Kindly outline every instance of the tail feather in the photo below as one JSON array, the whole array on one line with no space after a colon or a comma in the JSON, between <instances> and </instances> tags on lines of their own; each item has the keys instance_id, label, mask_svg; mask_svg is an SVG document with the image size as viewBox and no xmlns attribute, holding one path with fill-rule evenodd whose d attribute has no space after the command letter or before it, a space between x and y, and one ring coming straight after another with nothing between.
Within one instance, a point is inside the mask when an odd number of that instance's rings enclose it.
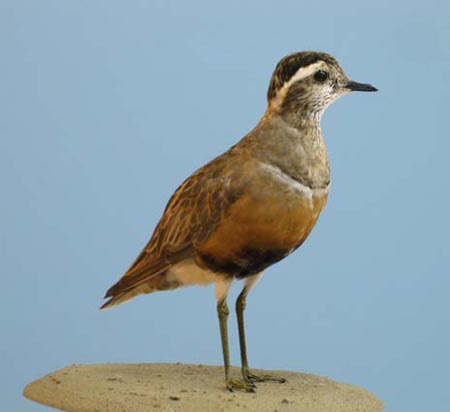
<instances>
[{"instance_id":1,"label":"tail feather","mask_svg":"<svg viewBox=\"0 0 450 412\"><path fill-rule=\"evenodd\" d=\"M109 288L104 297L105 299L111 297L130 291L155 277L169 268L170 264L166 262L156 262L156 264L148 265L143 265L143 267L139 267L126 273L119 281Z\"/></svg>"},{"instance_id":2,"label":"tail feather","mask_svg":"<svg viewBox=\"0 0 450 412\"><path fill-rule=\"evenodd\" d=\"M108 309L114 306L116 306L126 302L127 301L142 293L150 293L156 291L149 284L144 284L137 287L130 291L122 293L117 294L109 298L109 300L103 304L100 308L100 310Z\"/></svg>"},{"instance_id":3,"label":"tail feather","mask_svg":"<svg viewBox=\"0 0 450 412\"><path fill-rule=\"evenodd\" d=\"M179 251L170 258L165 259L160 257L155 259L155 258L140 259L137 263L135 262L132 266L122 277L119 281L109 288L104 297L106 299L110 299L102 305L100 309L105 309L122 303L142 293L150 293L159 289L158 284L165 281L161 278L164 274L172 265L188 256L190 251L187 247ZM163 289L173 288L172 285ZM160 279L158 282L156 278Z\"/></svg>"},{"instance_id":4,"label":"tail feather","mask_svg":"<svg viewBox=\"0 0 450 412\"><path fill-rule=\"evenodd\" d=\"M101 310L108 309L112 307L120 304L123 303L128 300L132 298L131 297L129 298L126 297L126 294L122 294L124 295L118 295L114 297L112 297L99 308Z\"/></svg>"},{"instance_id":5,"label":"tail feather","mask_svg":"<svg viewBox=\"0 0 450 412\"><path fill-rule=\"evenodd\" d=\"M115 284L110 288L109 288L104 297L105 299L109 298L109 300L102 305L99 309L106 309L120 304L131 299L137 295L143 293L152 293L154 290L149 283L152 279L165 272L169 266L166 262L165 265L153 265L149 268L145 267L138 271L132 271L128 272Z\"/></svg>"}]
</instances>

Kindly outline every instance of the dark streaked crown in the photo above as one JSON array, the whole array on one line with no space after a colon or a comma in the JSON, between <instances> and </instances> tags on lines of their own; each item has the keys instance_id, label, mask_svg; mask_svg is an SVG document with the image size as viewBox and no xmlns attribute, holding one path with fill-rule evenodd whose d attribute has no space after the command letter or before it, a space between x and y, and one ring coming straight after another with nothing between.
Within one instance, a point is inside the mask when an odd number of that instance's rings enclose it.
<instances>
[{"instance_id":1,"label":"dark streaked crown","mask_svg":"<svg viewBox=\"0 0 450 412\"><path fill-rule=\"evenodd\" d=\"M339 67L337 60L332 56L326 53L309 51L303 51L288 55L280 60L275 69L272 76L267 94L268 99L269 101L275 97L278 91L283 85L286 82L302 67L306 67L319 61L323 61L330 65Z\"/></svg>"}]
</instances>

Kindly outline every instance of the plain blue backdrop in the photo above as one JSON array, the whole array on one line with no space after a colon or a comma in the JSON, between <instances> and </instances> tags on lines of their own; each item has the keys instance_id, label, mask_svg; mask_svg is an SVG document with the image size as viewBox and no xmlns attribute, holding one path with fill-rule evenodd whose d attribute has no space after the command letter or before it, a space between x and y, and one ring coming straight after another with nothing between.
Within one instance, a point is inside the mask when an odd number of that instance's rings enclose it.
<instances>
[{"instance_id":1,"label":"plain blue backdrop","mask_svg":"<svg viewBox=\"0 0 450 412\"><path fill-rule=\"evenodd\" d=\"M212 288L191 288L141 297L121 307L105 312L96 311L107 288L118 279L147 241L171 193L191 172L233 144L255 125L265 110L268 81L275 65L284 54L301 50L322 50L336 56L352 79L377 85L379 93L347 95L329 108L322 121L332 169L332 188L328 204L312 235L299 251L270 269L248 300L247 327L250 362L254 367L306 371L365 387L384 400L387 412L449 411L450 400L449 381L450 316L449 305L449 143L450 13L448 1L291 1L120 1L0 0L0 242L1 282L0 397L3 411L41 412L43 408L21 397L24 384L51 371L73 363L129 362L181 362L221 364L221 349ZM232 362L239 363L235 318L230 317Z\"/></svg>"}]
</instances>

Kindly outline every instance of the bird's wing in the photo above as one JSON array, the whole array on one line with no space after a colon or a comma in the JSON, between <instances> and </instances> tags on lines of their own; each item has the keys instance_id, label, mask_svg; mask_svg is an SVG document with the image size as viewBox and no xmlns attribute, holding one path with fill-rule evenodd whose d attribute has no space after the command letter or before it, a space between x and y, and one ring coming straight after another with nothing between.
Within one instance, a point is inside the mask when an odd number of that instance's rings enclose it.
<instances>
[{"instance_id":1,"label":"bird's wing","mask_svg":"<svg viewBox=\"0 0 450 412\"><path fill-rule=\"evenodd\" d=\"M105 298L122 294L146 282L155 276L164 272L174 264L184 259L194 255L196 246L204 242L219 223L229 208L237 199L243 184L242 174L237 173L235 161L229 156L220 156L199 170L183 182L171 197L159 222L153 234L148 243L131 266L120 280L107 291Z\"/></svg>"}]
</instances>

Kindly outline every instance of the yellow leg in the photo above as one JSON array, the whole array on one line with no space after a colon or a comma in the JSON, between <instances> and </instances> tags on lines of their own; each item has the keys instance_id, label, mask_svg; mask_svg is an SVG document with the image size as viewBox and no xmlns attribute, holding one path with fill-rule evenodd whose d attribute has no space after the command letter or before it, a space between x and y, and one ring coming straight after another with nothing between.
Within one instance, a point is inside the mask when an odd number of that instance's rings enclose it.
<instances>
[{"instance_id":1,"label":"yellow leg","mask_svg":"<svg viewBox=\"0 0 450 412\"><path fill-rule=\"evenodd\" d=\"M245 330L244 323L244 312L246 305L246 299L248 291L244 286L244 288L238 297L236 301L236 310L238 325L241 359L242 370L242 374L245 380L252 383L255 382L275 382L282 383L286 382L286 379L279 377L275 377L267 375L259 376L254 374L250 372L248 364L247 354L246 347Z\"/></svg>"},{"instance_id":2,"label":"yellow leg","mask_svg":"<svg viewBox=\"0 0 450 412\"><path fill-rule=\"evenodd\" d=\"M232 379L230 376L230 366L229 353L228 338L227 323L229 312L226 300L218 301L217 307L221 337L222 346L224 362L225 373L226 387L232 392L237 389L242 390L249 392L255 392L255 387L253 383L247 380L242 380Z\"/></svg>"}]
</instances>

